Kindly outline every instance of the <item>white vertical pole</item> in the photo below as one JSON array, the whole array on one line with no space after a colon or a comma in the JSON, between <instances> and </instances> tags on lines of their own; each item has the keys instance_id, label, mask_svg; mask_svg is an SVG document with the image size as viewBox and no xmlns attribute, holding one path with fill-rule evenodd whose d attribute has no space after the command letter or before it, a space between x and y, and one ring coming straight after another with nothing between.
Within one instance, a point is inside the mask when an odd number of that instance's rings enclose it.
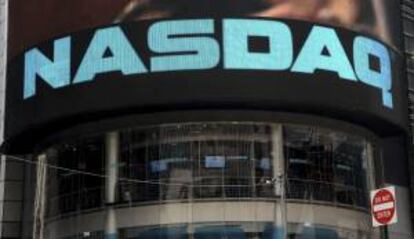
<instances>
[{"instance_id":1,"label":"white vertical pole","mask_svg":"<svg viewBox=\"0 0 414 239\"><path fill-rule=\"evenodd\" d=\"M47 166L46 168L47 162L47 154L40 154L37 159L37 167L36 171L37 175L36 188L34 215L34 219L33 236L34 239L44 239L44 226L45 206L46 184Z\"/></svg>"},{"instance_id":2,"label":"white vertical pole","mask_svg":"<svg viewBox=\"0 0 414 239\"><path fill-rule=\"evenodd\" d=\"M106 214L105 239L118 239L118 234L117 228L116 215L114 205L116 201L116 191L118 178L118 174L119 142L119 132L110 132L106 134L105 146L106 176L105 184Z\"/></svg>"},{"instance_id":3,"label":"white vertical pole","mask_svg":"<svg viewBox=\"0 0 414 239\"><path fill-rule=\"evenodd\" d=\"M374 151L372 146L371 143L367 142L365 143L366 147L366 156L365 154L366 160L366 165L364 165L366 169L367 175L368 185L367 183L368 191L372 190L376 188L376 180L374 172L375 172L374 159Z\"/></svg>"},{"instance_id":4,"label":"white vertical pole","mask_svg":"<svg viewBox=\"0 0 414 239\"><path fill-rule=\"evenodd\" d=\"M0 47L0 65L0 141L3 142L4 122L5 94L6 76L7 49L8 19L8 0L0 0ZM0 156L0 218L0 239L3 235L3 218L4 202L3 204L5 194L4 190L5 184L5 179L6 165L7 161L5 156Z\"/></svg>"},{"instance_id":5,"label":"white vertical pole","mask_svg":"<svg viewBox=\"0 0 414 239\"><path fill-rule=\"evenodd\" d=\"M283 144L283 136L282 125L278 124L272 124L272 153L273 177L273 184L275 192L276 199L280 199L275 201L275 207L274 224L277 230L273 236L273 238L278 239L286 239L287 235L287 217L286 215L287 211L286 207L285 190L285 174Z\"/></svg>"}]
</instances>

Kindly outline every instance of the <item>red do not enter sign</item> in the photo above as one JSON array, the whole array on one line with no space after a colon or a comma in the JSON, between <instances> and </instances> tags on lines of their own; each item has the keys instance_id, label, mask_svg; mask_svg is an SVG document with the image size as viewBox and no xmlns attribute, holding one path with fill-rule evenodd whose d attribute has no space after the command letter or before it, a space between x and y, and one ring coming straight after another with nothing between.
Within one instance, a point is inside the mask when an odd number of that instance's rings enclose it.
<instances>
[{"instance_id":1,"label":"red do not enter sign","mask_svg":"<svg viewBox=\"0 0 414 239\"><path fill-rule=\"evenodd\" d=\"M397 222L397 215L395 191L394 187L385 188L376 190L371 192L371 206L373 225L375 227L393 224Z\"/></svg>"}]
</instances>

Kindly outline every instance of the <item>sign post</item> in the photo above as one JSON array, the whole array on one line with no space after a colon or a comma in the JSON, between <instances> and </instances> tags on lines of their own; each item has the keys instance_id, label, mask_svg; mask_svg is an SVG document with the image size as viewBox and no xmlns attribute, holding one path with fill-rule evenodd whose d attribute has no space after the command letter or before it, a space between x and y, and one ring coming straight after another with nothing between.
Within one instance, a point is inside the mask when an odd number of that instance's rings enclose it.
<instances>
[{"instance_id":1,"label":"sign post","mask_svg":"<svg viewBox=\"0 0 414 239\"><path fill-rule=\"evenodd\" d=\"M383 233L384 231L384 239L389 239L388 232L388 226L384 226Z\"/></svg>"},{"instance_id":2,"label":"sign post","mask_svg":"<svg viewBox=\"0 0 414 239\"><path fill-rule=\"evenodd\" d=\"M397 223L398 221L395 191L395 187L387 187L385 188L379 189L371 191L371 208L373 227L380 227L384 226L385 227L389 225Z\"/></svg>"}]
</instances>

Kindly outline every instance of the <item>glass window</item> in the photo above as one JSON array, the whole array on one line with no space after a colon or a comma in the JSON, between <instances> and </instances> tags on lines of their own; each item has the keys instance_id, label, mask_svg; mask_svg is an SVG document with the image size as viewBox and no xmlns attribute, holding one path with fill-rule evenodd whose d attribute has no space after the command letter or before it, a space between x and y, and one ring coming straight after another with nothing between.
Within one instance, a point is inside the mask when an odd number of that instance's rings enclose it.
<instances>
[{"instance_id":1,"label":"glass window","mask_svg":"<svg viewBox=\"0 0 414 239\"><path fill-rule=\"evenodd\" d=\"M331 202L356 206L357 207L368 207L367 163L368 159L367 154L367 144L363 138L343 133L311 127L297 126L284 126L284 149L286 164L286 172L288 180L287 189L289 198Z\"/></svg>"},{"instance_id":2,"label":"glass window","mask_svg":"<svg viewBox=\"0 0 414 239\"><path fill-rule=\"evenodd\" d=\"M412 71L413 73L414 71L414 52L410 53L412 54L407 53L406 58L407 69Z\"/></svg>"},{"instance_id":3,"label":"glass window","mask_svg":"<svg viewBox=\"0 0 414 239\"><path fill-rule=\"evenodd\" d=\"M279 221L284 216L296 219L288 224L288 238L368 238L368 196L372 177L371 146L363 137L330 129L299 125L285 125L261 123L222 122L163 125L126 129L119 132L119 154L116 209L132 207L124 213L139 211L144 206L154 225L127 228L120 226L121 238L142 239L150 238L183 239L235 238L260 239L280 238L283 234L281 228L285 225ZM105 136L101 135L59 144L49 149L47 156L48 163L68 170L48 169L47 182L47 222L64 218L76 218L105 208ZM351 210L352 216L352 229L348 221L331 219L325 226L326 218L321 218L333 211L338 212L343 209ZM227 215L235 212L241 215L254 215L257 221L240 222L226 220ZM170 213L175 211L175 205L181 205L180 212L184 211L179 225L168 221L174 217ZM192 222L193 218L205 218L196 213L207 213L208 221ZM224 213L208 214L217 207ZM79 234L71 233L69 238L78 238ZM280 190L280 185L284 186L285 190ZM94 234L98 239L100 234Z\"/></svg>"},{"instance_id":4,"label":"glass window","mask_svg":"<svg viewBox=\"0 0 414 239\"><path fill-rule=\"evenodd\" d=\"M414 35L406 35L405 40L405 51L409 53L414 53Z\"/></svg>"},{"instance_id":5,"label":"glass window","mask_svg":"<svg viewBox=\"0 0 414 239\"><path fill-rule=\"evenodd\" d=\"M409 34L414 35L414 19L408 18L404 18L403 21L403 28L405 32Z\"/></svg>"},{"instance_id":6,"label":"glass window","mask_svg":"<svg viewBox=\"0 0 414 239\"><path fill-rule=\"evenodd\" d=\"M191 238L198 239L283 239L283 230L275 225L271 222L234 222L224 225L217 222L216 224L212 223L195 223L191 226L193 229L189 230L190 226L177 225L167 225L155 227L128 228L122 229L125 239L152 239L156 238L169 239L187 239ZM288 239L338 239L369 238L368 233L358 230L352 230L318 225L304 226L297 224L288 224Z\"/></svg>"},{"instance_id":7,"label":"glass window","mask_svg":"<svg viewBox=\"0 0 414 239\"><path fill-rule=\"evenodd\" d=\"M272 156L273 145L272 138L272 128L270 124L236 123L195 123L189 124L170 125L126 130L121 132L119 176L130 180L121 180L118 185L118 203L146 202L151 201L220 198L274 197L275 160ZM367 144L363 138L335 131L313 127L286 125L283 129L283 145L287 182L287 198L296 199L322 201L363 207L367 207ZM104 178L72 171L63 172L50 170L49 191L49 216L103 206ZM54 147L49 154L49 162L60 167L104 175L104 137L91 137Z\"/></svg>"},{"instance_id":8,"label":"glass window","mask_svg":"<svg viewBox=\"0 0 414 239\"><path fill-rule=\"evenodd\" d=\"M101 175L105 175L104 164L104 147L102 138L98 137L84 139L68 144L63 144L50 150L48 156L48 163L69 170L62 170L49 168L48 183L48 191L49 195L48 200L48 216L54 216L70 212L94 208L102 206L102 198L104 187L104 181L103 177L98 177L91 174ZM89 172L90 174L81 173L80 171Z\"/></svg>"},{"instance_id":9,"label":"glass window","mask_svg":"<svg viewBox=\"0 0 414 239\"><path fill-rule=\"evenodd\" d=\"M414 89L414 67L412 71L411 70L407 72L408 82L410 88L413 89Z\"/></svg>"},{"instance_id":10,"label":"glass window","mask_svg":"<svg viewBox=\"0 0 414 239\"><path fill-rule=\"evenodd\" d=\"M211 123L207 124L192 124L172 125L126 130L121 133L121 173L122 177L131 178L143 181L149 181L154 189L150 190L143 183L142 187L132 186L128 183L121 182L121 195L127 195L131 201L170 200L185 199L189 197L198 198L216 198L261 197L272 196L271 185L264 185L264 180L272 178L273 171L270 142L271 134L269 126L264 124L234 123ZM137 164L141 173L137 174ZM159 194L152 192L159 191Z\"/></svg>"}]
</instances>

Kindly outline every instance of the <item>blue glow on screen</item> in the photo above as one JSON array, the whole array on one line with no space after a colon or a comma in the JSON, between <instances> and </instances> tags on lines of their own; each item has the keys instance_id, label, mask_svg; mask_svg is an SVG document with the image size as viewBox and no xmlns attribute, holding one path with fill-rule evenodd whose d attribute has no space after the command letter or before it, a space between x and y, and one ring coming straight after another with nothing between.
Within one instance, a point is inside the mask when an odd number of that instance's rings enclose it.
<instances>
[{"instance_id":1,"label":"blue glow on screen","mask_svg":"<svg viewBox=\"0 0 414 239\"><path fill-rule=\"evenodd\" d=\"M25 61L23 99L36 95L36 80L42 80L55 89L94 80L98 74L102 74L110 72L120 72L124 75L147 74L158 72L193 70L206 70L220 67L224 70L248 70L289 71L293 73L312 74L316 71L326 71L336 73L341 80L347 80L351 83L362 83L380 90L382 95L382 104L388 108L393 109L391 60L388 48L378 41L360 36L354 38L352 53L346 53L342 43L335 29L321 26L314 25L295 57L293 46L294 41L291 28L285 23L278 20L246 19L226 19L222 20L223 30L223 42L219 42L216 38L216 22L212 19L193 19L189 20L164 20L153 23L148 28L147 43L152 55L148 58L149 66L145 66L139 51L134 46L143 42L131 42L128 37L120 26L112 26L96 30L77 69L71 83L71 36L55 40L53 44L53 59L48 58L37 47L25 52ZM260 37L268 39L268 52L249 52L249 37ZM374 57L379 63L378 69L371 69L370 60ZM109 51L111 55L104 55ZM222 66L219 65L222 57Z\"/></svg>"},{"instance_id":2,"label":"blue glow on screen","mask_svg":"<svg viewBox=\"0 0 414 239\"><path fill-rule=\"evenodd\" d=\"M150 162L150 166L151 172L156 173L157 173L169 170L170 164L179 163L185 162L188 161L188 158L167 158L163 159L157 160Z\"/></svg>"},{"instance_id":3,"label":"blue glow on screen","mask_svg":"<svg viewBox=\"0 0 414 239\"><path fill-rule=\"evenodd\" d=\"M164 21L155 23L149 28L148 37L148 46L153 52L166 55L164 56L155 56L151 58L151 71L155 72L172 71L210 69L215 67L218 63L220 59L220 46L214 38L206 36L198 36L201 34L214 34L214 21L210 19L204 19L202 20L186 20ZM171 53L177 53L174 55Z\"/></svg>"},{"instance_id":4,"label":"blue glow on screen","mask_svg":"<svg viewBox=\"0 0 414 239\"><path fill-rule=\"evenodd\" d=\"M266 20L231 19L230 19L224 21L223 29L224 43L224 67L228 69L251 69L274 70L286 70L291 66L293 59L293 43L292 34L289 27L285 23ZM270 51L265 53L249 52L248 37L250 36L256 36L267 37L269 40Z\"/></svg>"},{"instance_id":5,"label":"blue glow on screen","mask_svg":"<svg viewBox=\"0 0 414 239\"><path fill-rule=\"evenodd\" d=\"M48 58L36 48L29 51L25 54L25 61L24 84L24 97L25 99L35 95L36 93L36 75L38 75L47 83L54 89L59 88L66 86L70 84L70 71L71 37L64 37L66 38L59 39L54 42L54 61L52 61Z\"/></svg>"},{"instance_id":6,"label":"blue glow on screen","mask_svg":"<svg viewBox=\"0 0 414 239\"><path fill-rule=\"evenodd\" d=\"M116 71L120 71L125 75L138 74L147 72L147 70L131 44L120 27L113 27L104 29L97 30L86 53L85 54L76 74L74 79L74 83L79 83L93 80L97 74ZM104 57L104 53L108 50L114 55L109 57Z\"/></svg>"},{"instance_id":7,"label":"blue glow on screen","mask_svg":"<svg viewBox=\"0 0 414 239\"><path fill-rule=\"evenodd\" d=\"M361 81L367 84L378 88L382 90L383 100L383 104L391 109L393 107L393 103L391 91L392 86L391 65L390 54L386 47L378 42L365 37L357 37L354 41L354 58L355 70L358 77ZM377 57L379 64L379 71L371 69L370 64L370 57Z\"/></svg>"},{"instance_id":8,"label":"blue glow on screen","mask_svg":"<svg viewBox=\"0 0 414 239\"><path fill-rule=\"evenodd\" d=\"M224 168L225 166L225 157L223 156L205 156L205 167L208 168Z\"/></svg>"},{"instance_id":9,"label":"blue glow on screen","mask_svg":"<svg viewBox=\"0 0 414 239\"><path fill-rule=\"evenodd\" d=\"M271 168L270 159L268 158L262 158L260 161L260 168L264 170L269 170Z\"/></svg>"},{"instance_id":10,"label":"blue glow on screen","mask_svg":"<svg viewBox=\"0 0 414 239\"><path fill-rule=\"evenodd\" d=\"M344 79L356 81L356 77L343 47L334 29L325 27L315 26L312 30L300 52L292 68L292 71L304 73L314 73L316 69L337 72L340 77ZM329 55L323 55L322 53L325 48L328 51Z\"/></svg>"}]
</instances>

